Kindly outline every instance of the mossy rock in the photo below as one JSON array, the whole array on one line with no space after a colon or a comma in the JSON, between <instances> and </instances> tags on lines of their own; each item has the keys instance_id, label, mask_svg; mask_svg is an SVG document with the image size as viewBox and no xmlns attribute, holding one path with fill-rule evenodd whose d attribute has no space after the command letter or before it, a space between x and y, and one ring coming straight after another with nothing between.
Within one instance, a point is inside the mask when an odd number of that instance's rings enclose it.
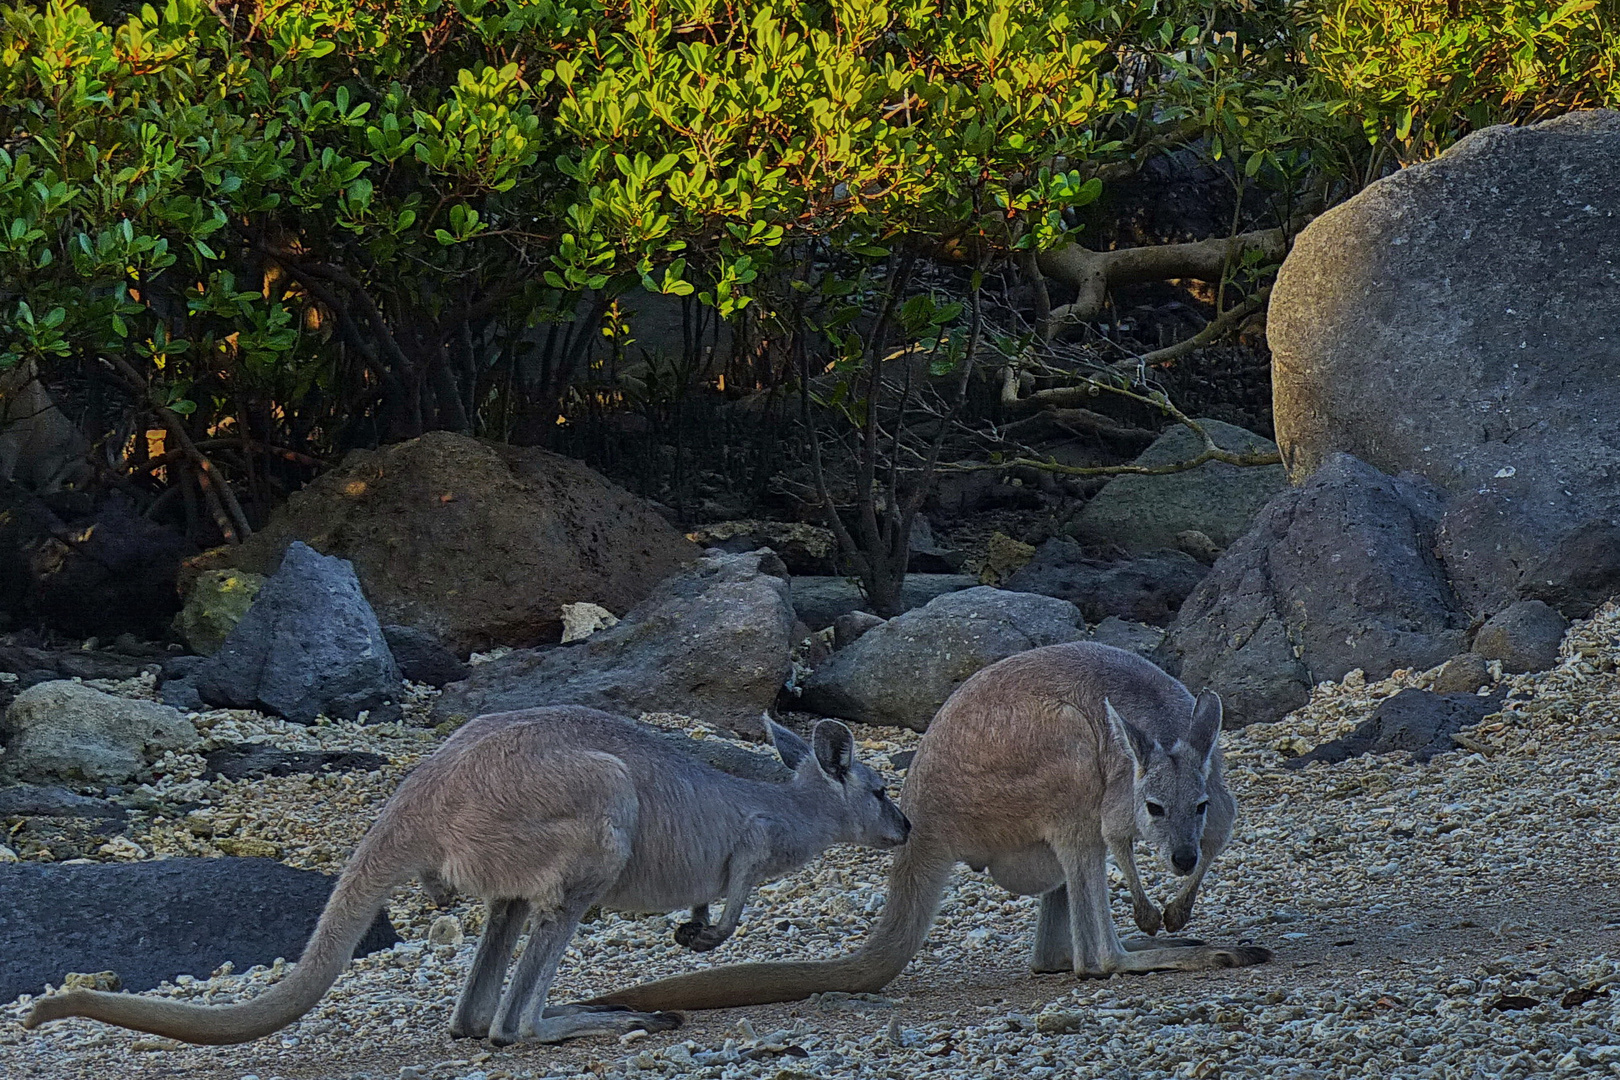
<instances>
[{"instance_id":1,"label":"mossy rock","mask_svg":"<svg viewBox=\"0 0 1620 1080\"><path fill-rule=\"evenodd\" d=\"M227 569L202 571L193 583L182 610L176 617L176 628L189 647L197 654L208 656L216 652L250 607L266 580L262 575Z\"/></svg>"}]
</instances>

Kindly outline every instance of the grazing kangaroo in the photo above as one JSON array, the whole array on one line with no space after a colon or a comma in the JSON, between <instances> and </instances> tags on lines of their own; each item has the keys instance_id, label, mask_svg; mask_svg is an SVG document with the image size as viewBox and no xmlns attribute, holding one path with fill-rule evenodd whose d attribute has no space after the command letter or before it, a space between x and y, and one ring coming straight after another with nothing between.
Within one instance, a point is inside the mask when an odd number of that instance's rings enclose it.
<instances>
[{"instance_id":1,"label":"grazing kangaroo","mask_svg":"<svg viewBox=\"0 0 1620 1080\"><path fill-rule=\"evenodd\" d=\"M811 746L779 725L766 723L772 743L794 775L785 783L747 780L716 770L633 722L589 708L562 706L489 715L472 720L405 778L350 858L292 974L250 1001L219 1007L75 989L37 1001L24 1026L77 1015L194 1043L225 1044L249 1041L280 1029L306 1013L326 993L395 886L418 876L439 896L449 889L481 896L488 902L486 926L450 1024L452 1036L488 1037L499 1046L522 1040L555 1042L581 1033L674 1027L679 1018L579 1006L545 1007L559 962L583 914L593 905L638 912L693 908L701 914L710 900L726 898L720 923L681 931L693 947L713 948L732 934L755 884L788 873L837 842L892 848L905 841L910 827L875 772L854 760L852 734L841 722L822 721L814 728ZM529 939L503 996L506 970L527 920Z\"/></svg>"},{"instance_id":2,"label":"grazing kangaroo","mask_svg":"<svg viewBox=\"0 0 1620 1080\"><path fill-rule=\"evenodd\" d=\"M1079 977L1160 970L1198 970L1264 963L1272 954L1257 947L1216 947L1175 939L1120 941L1111 916L1105 856L1111 849L1130 887L1137 923L1152 935L1162 918L1143 890L1131 852L1134 839L1144 838L1186 882L1161 916L1172 931L1186 924L1203 875L1230 838L1237 806L1225 786L1219 747L1220 699L1207 691L1195 700L1182 684L1136 654L1084 641L1039 648L997 662L968 679L944 704L923 736L902 790L901 805L913 824L912 836L891 865L886 905L868 942L851 956L827 961L753 963L719 967L633 986L588 1001L654 1010L721 1008L801 999L817 992L876 992L897 976L924 942L955 864L989 870L994 880L1015 894L1041 896L1031 967L1038 972L1071 970Z\"/></svg>"}]
</instances>

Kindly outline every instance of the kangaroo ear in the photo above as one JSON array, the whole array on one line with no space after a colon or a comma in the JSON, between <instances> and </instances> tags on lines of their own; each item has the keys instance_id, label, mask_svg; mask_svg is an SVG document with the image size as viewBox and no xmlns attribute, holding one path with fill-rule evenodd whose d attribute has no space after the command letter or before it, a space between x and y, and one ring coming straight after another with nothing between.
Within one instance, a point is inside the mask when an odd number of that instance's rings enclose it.
<instances>
[{"instance_id":1,"label":"kangaroo ear","mask_svg":"<svg viewBox=\"0 0 1620 1080\"><path fill-rule=\"evenodd\" d=\"M1105 710L1112 728L1116 736L1127 748L1139 769L1146 766L1153 750L1157 744L1153 738L1126 719L1114 708L1109 700L1105 698Z\"/></svg>"},{"instance_id":2,"label":"kangaroo ear","mask_svg":"<svg viewBox=\"0 0 1620 1080\"><path fill-rule=\"evenodd\" d=\"M791 770L796 770L801 762L811 756L812 749L803 739L770 718L767 713L763 718L766 734L785 766Z\"/></svg>"},{"instance_id":3,"label":"kangaroo ear","mask_svg":"<svg viewBox=\"0 0 1620 1080\"><path fill-rule=\"evenodd\" d=\"M852 733L846 725L836 720L822 720L815 725L812 735L816 759L823 772L836 782L842 783L847 777L854 763L854 741Z\"/></svg>"},{"instance_id":4,"label":"kangaroo ear","mask_svg":"<svg viewBox=\"0 0 1620 1080\"><path fill-rule=\"evenodd\" d=\"M1199 695L1196 701L1187 737L1188 744L1193 748L1207 769L1222 724L1223 708L1219 695L1213 690L1205 689Z\"/></svg>"}]
</instances>

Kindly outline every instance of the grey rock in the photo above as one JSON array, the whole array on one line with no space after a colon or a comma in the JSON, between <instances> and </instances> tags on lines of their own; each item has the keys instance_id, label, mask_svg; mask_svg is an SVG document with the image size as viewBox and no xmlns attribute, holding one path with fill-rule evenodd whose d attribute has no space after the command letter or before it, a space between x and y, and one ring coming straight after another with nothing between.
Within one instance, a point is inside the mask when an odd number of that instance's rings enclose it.
<instances>
[{"instance_id":1,"label":"grey rock","mask_svg":"<svg viewBox=\"0 0 1620 1080\"><path fill-rule=\"evenodd\" d=\"M690 569L667 579L618 623L575 645L547 650L519 650L491 663L477 665L467 680L447 686L433 713L440 720L552 704L580 704L628 715L651 711L680 713L738 731L759 733L761 713L773 704L790 672L794 613L779 559L768 551L739 554L711 552Z\"/></svg>"},{"instance_id":2,"label":"grey rock","mask_svg":"<svg viewBox=\"0 0 1620 1080\"><path fill-rule=\"evenodd\" d=\"M300 723L313 723L320 714L351 720L367 709L373 722L399 719L401 675L349 561L320 554L300 541L289 544L279 570L262 586L257 598L217 652L192 675L201 700L214 706L261 709Z\"/></svg>"},{"instance_id":3,"label":"grey rock","mask_svg":"<svg viewBox=\"0 0 1620 1080\"><path fill-rule=\"evenodd\" d=\"M20 674L43 671L60 678L102 679L116 681L130 679L155 666L152 661L129 656L79 649L50 649L22 646L0 645L0 670Z\"/></svg>"},{"instance_id":4,"label":"grey rock","mask_svg":"<svg viewBox=\"0 0 1620 1080\"><path fill-rule=\"evenodd\" d=\"M1477 653L1469 652L1453 657L1442 666L1430 688L1439 694L1458 693L1472 693L1493 682L1488 660Z\"/></svg>"},{"instance_id":5,"label":"grey rock","mask_svg":"<svg viewBox=\"0 0 1620 1080\"><path fill-rule=\"evenodd\" d=\"M1175 547L1177 535L1191 530L1203 533L1216 547L1227 547L1247 531L1255 515L1287 484L1282 466L1240 467L1211 461L1190 471L1156 476L1123 475L1112 478L1084 507L1075 522L1075 534L1088 542L1116 544L1132 552ZM1203 450L1202 442L1189 428L1178 426L1165 433L1134 461L1145 466L1167 465L1191 459ZM1275 453L1277 448L1270 440L1241 428L1215 420L1203 419L1199 422L1222 449L1240 453Z\"/></svg>"},{"instance_id":6,"label":"grey rock","mask_svg":"<svg viewBox=\"0 0 1620 1080\"><path fill-rule=\"evenodd\" d=\"M195 683L189 679L176 679L163 682L158 689L159 697L162 703L183 712L202 712L206 707L199 694Z\"/></svg>"},{"instance_id":7,"label":"grey rock","mask_svg":"<svg viewBox=\"0 0 1620 1080\"><path fill-rule=\"evenodd\" d=\"M1336 452L1348 452L1388 473L1417 472L1459 497L1442 532L1442 556L1464 604L1475 614L1489 614L1511 600L1520 572L1572 529L1593 519L1620 521L1620 381L1620 265L1613 258L1620 245L1620 112L1591 110L1523 127L1492 126L1470 135L1434 161L1399 170L1317 218L1302 232L1279 274L1268 313L1276 430L1291 477L1304 478Z\"/></svg>"},{"instance_id":8,"label":"grey rock","mask_svg":"<svg viewBox=\"0 0 1620 1080\"><path fill-rule=\"evenodd\" d=\"M835 651L844 649L853 643L866 633L885 622L883 618L865 611L853 611L840 616L833 622L834 640L833 646Z\"/></svg>"},{"instance_id":9,"label":"grey rock","mask_svg":"<svg viewBox=\"0 0 1620 1080\"><path fill-rule=\"evenodd\" d=\"M387 767L388 759L375 753L348 751L303 752L282 750L267 744L243 743L225 746L205 754L208 775L217 775L228 780L256 779L271 776L285 776L298 773L315 774L326 772L371 771Z\"/></svg>"},{"instance_id":10,"label":"grey rock","mask_svg":"<svg viewBox=\"0 0 1620 1080\"><path fill-rule=\"evenodd\" d=\"M16 816L34 816L121 819L127 814L125 809L107 800L77 794L58 786L22 784L0 787L0 819Z\"/></svg>"},{"instance_id":11,"label":"grey rock","mask_svg":"<svg viewBox=\"0 0 1620 1080\"><path fill-rule=\"evenodd\" d=\"M1041 646L1082 639L1086 622L1074 604L1054 598L981 586L935 598L924 606L891 619L872 630L817 669L805 683L800 705L805 710L867 723L903 726L922 731L952 691L975 672L1004 657Z\"/></svg>"},{"instance_id":12,"label":"grey rock","mask_svg":"<svg viewBox=\"0 0 1620 1080\"><path fill-rule=\"evenodd\" d=\"M909 539L908 572L952 574L959 572L966 560L966 552L945 548L938 543L927 519L919 515L914 521Z\"/></svg>"},{"instance_id":13,"label":"grey rock","mask_svg":"<svg viewBox=\"0 0 1620 1080\"><path fill-rule=\"evenodd\" d=\"M33 864L0 865L0 961L0 1000L41 993L46 983L60 985L68 972L116 971L125 990L139 992L183 974L204 978L227 960L242 970L280 958L297 959L337 879L321 873L294 869L264 858L175 858L146 862L67 865ZM377 918L356 951L357 957L391 947L398 939L384 912Z\"/></svg>"},{"instance_id":14,"label":"grey rock","mask_svg":"<svg viewBox=\"0 0 1620 1080\"><path fill-rule=\"evenodd\" d=\"M1007 578L1001 587L1013 591L1037 593L1068 600L1078 606L1088 621L1100 621L1111 616L1139 623L1166 626L1210 569L1181 550L1161 549L1122 561L1087 558L1082 547L1072 539L1058 536L1039 545L1033 560Z\"/></svg>"},{"instance_id":15,"label":"grey rock","mask_svg":"<svg viewBox=\"0 0 1620 1080\"><path fill-rule=\"evenodd\" d=\"M1562 538L1546 555L1527 566L1519 583L1519 594L1524 598L1544 601L1569 619L1587 618L1607 600L1620 594L1620 527L1601 519L1585 523Z\"/></svg>"},{"instance_id":16,"label":"grey rock","mask_svg":"<svg viewBox=\"0 0 1620 1080\"><path fill-rule=\"evenodd\" d=\"M1488 660L1500 660L1504 672L1516 674L1546 670L1557 665L1561 643L1569 623L1558 611L1538 599L1515 603L1492 617L1478 630L1473 643L1473 651Z\"/></svg>"},{"instance_id":17,"label":"grey rock","mask_svg":"<svg viewBox=\"0 0 1620 1080\"><path fill-rule=\"evenodd\" d=\"M1486 697L1463 693L1437 694L1430 691L1408 688L1381 703L1374 715L1347 735L1319 746L1307 753L1284 763L1287 768L1302 768L1314 762L1333 764L1364 754L1382 754L1407 751L1414 762L1425 763L1434 756L1458 748L1451 735L1481 722L1484 718L1500 709L1505 693L1501 691Z\"/></svg>"},{"instance_id":18,"label":"grey rock","mask_svg":"<svg viewBox=\"0 0 1620 1080\"><path fill-rule=\"evenodd\" d=\"M792 595L795 612L811 631L820 630L832 625L838 617L852 611L865 610L866 600L853 580L843 577L800 576L792 580ZM902 586L901 603L905 611L922 606L938 596L971 588L979 584L974 576L962 574L908 574Z\"/></svg>"},{"instance_id":19,"label":"grey rock","mask_svg":"<svg viewBox=\"0 0 1620 1080\"><path fill-rule=\"evenodd\" d=\"M390 625L381 629L403 677L409 681L439 687L467 678L471 668L429 632L413 627Z\"/></svg>"},{"instance_id":20,"label":"grey rock","mask_svg":"<svg viewBox=\"0 0 1620 1080\"><path fill-rule=\"evenodd\" d=\"M1469 623L1430 549L1442 502L1440 494L1419 477L1389 478L1348 454L1334 455L1304 486L1279 494L1258 517L1251 532L1229 548L1179 612L1160 652L1161 663L1191 688L1213 687L1223 694L1227 726L1275 720L1308 701L1310 688L1318 681L1337 680L1358 667L1371 678L1383 678L1399 667L1425 670L1464 650Z\"/></svg>"},{"instance_id":21,"label":"grey rock","mask_svg":"<svg viewBox=\"0 0 1620 1080\"><path fill-rule=\"evenodd\" d=\"M19 694L6 711L0 732L6 750L0 766L9 775L26 779L67 779L98 782L118 782L133 778L166 750L186 751L198 747L202 741L194 725L173 708L148 701L117 697L74 682L58 680L39 684Z\"/></svg>"},{"instance_id":22,"label":"grey rock","mask_svg":"<svg viewBox=\"0 0 1620 1080\"><path fill-rule=\"evenodd\" d=\"M1434 551L1440 559L1462 607L1480 618L1498 610L1517 599L1517 587L1523 573L1554 543L1555 537L1547 522L1527 513L1516 498L1492 491L1473 491L1449 502L1439 524Z\"/></svg>"},{"instance_id":23,"label":"grey rock","mask_svg":"<svg viewBox=\"0 0 1620 1080\"><path fill-rule=\"evenodd\" d=\"M1090 640L1132 652L1149 659L1155 656L1164 639L1165 631L1158 627L1126 620L1110 615L1096 624L1091 631Z\"/></svg>"}]
</instances>

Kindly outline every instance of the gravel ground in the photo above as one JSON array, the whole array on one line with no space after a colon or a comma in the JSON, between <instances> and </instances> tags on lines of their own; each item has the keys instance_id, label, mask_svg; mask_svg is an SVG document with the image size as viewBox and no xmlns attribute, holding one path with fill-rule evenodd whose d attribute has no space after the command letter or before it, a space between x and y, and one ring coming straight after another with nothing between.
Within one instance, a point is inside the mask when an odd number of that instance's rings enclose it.
<instances>
[{"instance_id":1,"label":"gravel ground","mask_svg":"<svg viewBox=\"0 0 1620 1080\"><path fill-rule=\"evenodd\" d=\"M1232 845L1215 868L1190 930L1213 941L1261 942L1277 951L1274 963L1241 971L1126 977L1088 983L1026 971L1035 905L963 870L928 945L883 997L831 995L795 1004L697 1014L678 1032L496 1051L447 1039L448 1012L470 959L479 912L467 902L439 912L412 888L396 893L390 913L405 940L392 951L358 960L310 1015L274 1036L239 1048L192 1048L74 1019L35 1033L20 1029L28 998L0 1008L0 1074L21 1078L223 1078L227 1080L498 1080L560 1076L758 1078L968 1076L1430 1078L1620 1075L1620 983L1619 809L1613 794L1620 763L1620 611L1612 606L1571 630L1559 669L1510 679L1509 703L1473 733L1473 746L1416 767L1399 754L1287 772L1283 760L1355 726L1398 689L1430 683L1434 672L1319 686L1310 705L1282 721L1222 736L1242 816ZM154 808L123 837L89 854L103 860L224 852L276 855L292 865L334 871L402 774L443 737L412 726L288 725L244 712L219 712L200 719L216 742L258 739L297 749L371 749L391 758L384 772L229 783L202 780L200 757L180 755L163 762L164 780L134 795ZM853 946L881 905L885 856L843 848L759 894L738 935L715 955L698 957L673 945L674 918L605 915L581 928L555 990L559 1001L635 980L727 960L833 955ZM258 992L281 963L153 991L216 1003ZM915 736L869 728L864 756L877 764L915 744ZM204 805L171 821L161 811L179 801ZM1115 911L1127 927L1128 905L1121 886ZM51 858L35 840L22 858ZM1169 884L1157 874L1149 887L1168 896Z\"/></svg>"}]
</instances>

